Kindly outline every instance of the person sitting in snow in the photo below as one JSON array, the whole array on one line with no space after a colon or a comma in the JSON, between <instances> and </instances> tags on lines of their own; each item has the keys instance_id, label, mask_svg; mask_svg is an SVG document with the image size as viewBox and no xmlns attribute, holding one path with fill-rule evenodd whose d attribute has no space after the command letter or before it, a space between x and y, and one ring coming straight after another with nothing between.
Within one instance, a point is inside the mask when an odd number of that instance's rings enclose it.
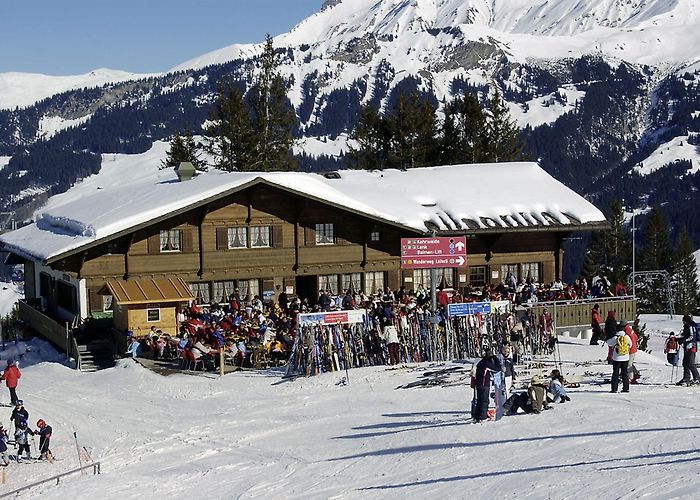
<instances>
[{"instance_id":1,"label":"person sitting in snow","mask_svg":"<svg viewBox=\"0 0 700 500\"><path fill-rule=\"evenodd\" d=\"M553 369L550 375L549 393L551 394L551 398L554 403L563 403L571 400L567 393L565 387L565 381L559 370Z\"/></svg>"},{"instance_id":2,"label":"person sitting in snow","mask_svg":"<svg viewBox=\"0 0 700 500\"><path fill-rule=\"evenodd\" d=\"M533 413L538 414L543 410L547 410L551 408L548 403L547 393L547 389L544 385L542 378L539 374L533 375L529 386L526 392L522 392L515 395L508 399L504 405L504 411L509 415L513 415L517 413L518 409L522 409L526 413Z\"/></svg>"}]
</instances>

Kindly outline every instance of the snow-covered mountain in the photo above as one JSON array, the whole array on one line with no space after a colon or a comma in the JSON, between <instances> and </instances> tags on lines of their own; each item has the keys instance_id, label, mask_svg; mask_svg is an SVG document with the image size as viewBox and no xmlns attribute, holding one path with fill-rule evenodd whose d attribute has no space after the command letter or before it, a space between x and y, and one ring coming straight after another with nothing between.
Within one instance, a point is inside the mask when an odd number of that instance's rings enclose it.
<instances>
[{"instance_id":1,"label":"snow-covered mountain","mask_svg":"<svg viewBox=\"0 0 700 500\"><path fill-rule=\"evenodd\" d=\"M289 98L299 117L299 152L322 159L303 158L302 169L338 168L338 161L321 155L341 156L363 103L390 110L399 93L415 89L438 104L468 90L485 103L490 92L497 87L510 106L511 115L524 130L526 153L571 187L590 196L605 209L613 197L624 198L629 205L663 204L669 219L681 221L681 214L700 207L692 193L700 187L698 171L700 122L700 0L328 0L319 11L274 40L281 59L280 71L290 80ZM105 72L73 78L0 74L0 157L12 158L0 172L0 208L31 214L29 208L50 194L64 191L79 178L99 170L102 153L141 153L185 126L199 134L222 79L247 89L256 70L263 44L232 45L185 62L165 74L142 77L138 75ZM700 224L694 238L700 243Z\"/></svg>"}]
</instances>

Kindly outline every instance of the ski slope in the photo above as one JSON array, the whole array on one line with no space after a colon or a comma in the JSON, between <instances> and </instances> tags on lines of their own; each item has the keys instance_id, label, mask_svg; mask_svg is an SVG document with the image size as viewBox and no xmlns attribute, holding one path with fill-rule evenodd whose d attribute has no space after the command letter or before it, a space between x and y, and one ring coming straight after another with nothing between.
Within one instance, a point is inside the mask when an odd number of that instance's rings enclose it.
<instances>
[{"instance_id":1,"label":"ski slope","mask_svg":"<svg viewBox=\"0 0 700 500\"><path fill-rule=\"evenodd\" d=\"M680 325L680 317L646 316L654 355L640 354L638 364L647 385L632 386L630 394L608 394L609 385L596 385L600 377L583 377L581 388L570 390L571 401L539 415L518 415L482 424L469 424L467 409L472 392L466 385L395 390L398 385L420 378L423 370L374 368L351 370L349 386L337 385L342 373L282 382L277 371L233 373L224 377L176 375L164 377L144 369L131 360L123 360L116 368L90 374L80 373L56 362L25 365L18 390L33 420L44 418L54 429L52 447L60 463L10 464L7 484L0 486L0 493L78 465L72 431L102 464L102 475L78 475L26 491L21 498L98 498L102 499L171 498L274 498L279 499L364 498L694 498L700 448L700 388L666 388L658 384L670 380L670 369L656 354L665 334ZM565 372L611 372L606 364L576 367L573 361L598 360L605 356L605 348L563 338L561 348ZM3 422L7 422L10 408L0 408Z\"/></svg>"}]
</instances>

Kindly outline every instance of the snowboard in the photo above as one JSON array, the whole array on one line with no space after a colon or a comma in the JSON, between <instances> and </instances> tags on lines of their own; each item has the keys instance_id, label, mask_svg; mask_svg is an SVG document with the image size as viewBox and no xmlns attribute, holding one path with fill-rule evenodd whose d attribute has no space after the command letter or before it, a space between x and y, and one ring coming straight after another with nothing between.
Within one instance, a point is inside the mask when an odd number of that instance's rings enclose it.
<instances>
[{"instance_id":1,"label":"snowboard","mask_svg":"<svg viewBox=\"0 0 700 500\"><path fill-rule=\"evenodd\" d=\"M489 419L497 421L502 418L504 411L503 406L506 399L506 392L505 381L502 372L495 372L492 377L492 388L488 415L489 413Z\"/></svg>"}]
</instances>

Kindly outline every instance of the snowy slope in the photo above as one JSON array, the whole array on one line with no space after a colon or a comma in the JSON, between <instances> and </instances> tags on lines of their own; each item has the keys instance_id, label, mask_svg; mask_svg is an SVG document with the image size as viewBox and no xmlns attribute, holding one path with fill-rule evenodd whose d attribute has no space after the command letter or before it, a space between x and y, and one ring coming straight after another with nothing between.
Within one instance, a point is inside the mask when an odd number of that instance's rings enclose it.
<instances>
[{"instance_id":1,"label":"snowy slope","mask_svg":"<svg viewBox=\"0 0 700 500\"><path fill-rule=\"evenodd\" d=\"M90 374L77 372L54 362L25 365L19 390L33 422L42 417L53 427L52 449L62 461L52 464L10 465L7 484L0 486L0 493L78 465L72 431L102 464L101 476L75 475L32 489L21 497L126 499L149 498L267 499L506 498L695 498L700 432L700 388L664 388L661 384L670 380L671 369L656 355L639 354L637 364L647 385L632 386L630 394L608 394L609 385L598 385L611 369L604 363L576 367L573 362L601 360L605 348L562 338L563 372L582 374L582 387L570 391L572 401L538 415L518 415L479 425L468 424L467 410L472 391L465 385L440 388L395 390L398 385L418 379L424 370L372 368L351 370L349 386L337 385L340 373L281 382L277 371L235 373L222 378L184 375L159 376L126 359L113 369ZM654 354L659 352L664 336L680 324L680 317L645 316ZM5 422L11 410L2 408Z\"/></svg>"},{"instance_id":2,"label":"snowy slope","mask_svg":"<svg viewBox=\"0 0 700 500\"><path fill-rule=\"evenodd\" d=\"M144 78L151 76L157 76L157 74L146 75L108 69L98 69L82 75L62 76L52 76L40 74L11 72L5 73L0 73L0 109L5 109L30 106L40 100L65 91L83 88L98 87L107 83L113 83Z\"/></svg>"},{"instance_id":3,"label":"snowy slope","mask_svg":"<svg viewBox=\"0 0 700 500\"><path fill-rule=\"evenodd\" d=\"M648 157L642 162L634 167L634 171L643 176L651 174L664 166L679 160L689 160L692 164L692 168L686 173L691 174L700 170L700 147L689 143L687 135L676 137L661 145Z\"/></svg>"},{"instance_id":4,"label":"snowy slope","mask_svg":"<svg viewBox=\"0 0 700 500\"><path fill-rule=\"evenodd\" d=\"M24 297L23 286L5 281L0 281L0 317L4 317L10 313L18 300Z\"/></svg>"}]
</instances>

